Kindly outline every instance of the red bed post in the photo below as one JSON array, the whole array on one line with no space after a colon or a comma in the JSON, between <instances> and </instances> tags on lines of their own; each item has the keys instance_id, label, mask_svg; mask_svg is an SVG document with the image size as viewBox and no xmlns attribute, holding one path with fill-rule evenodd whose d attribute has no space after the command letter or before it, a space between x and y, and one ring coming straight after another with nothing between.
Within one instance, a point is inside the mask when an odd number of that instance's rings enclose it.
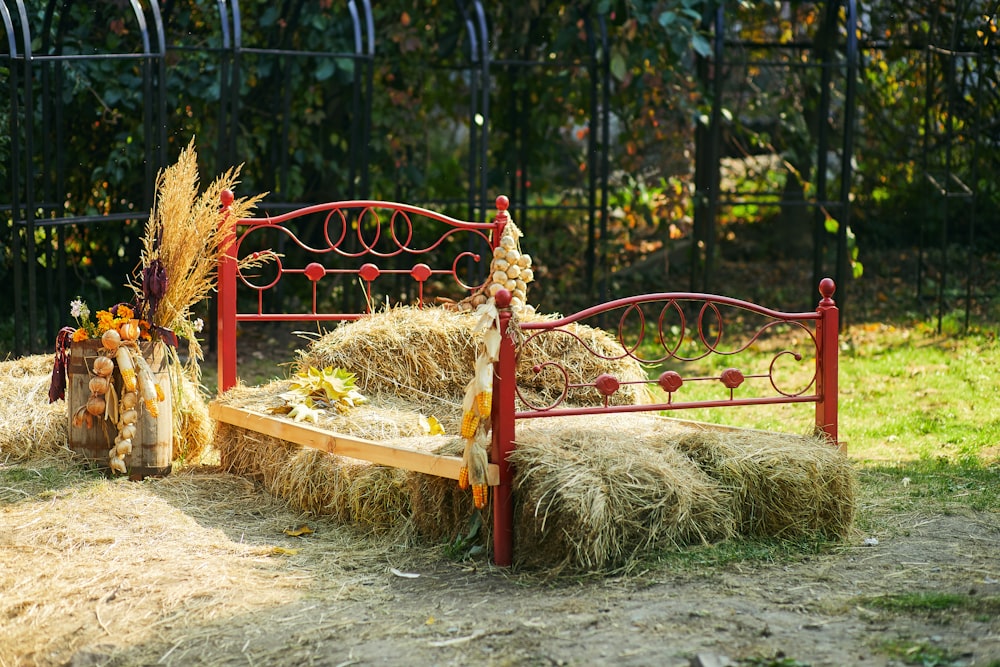
<instances>
[{"instance_id":1,"label":"red bed post","mask_svg":"<svg viewBox=\"0 0 1000 667\"><path fill-rule=\"evenodd\" d=\"M491 411L492 433L491 461L499 466L499 485L493 488L493 504L494 522L493 531L494 549L493 560L497 566L511 566L513 559L513 504L512 485L513 469L508 459L512 451L515 430L516 352L512 338L508 334L511 317L510 304L511 294L505 290L501 290L494 296L499 312L501 340L498 360L495 366L492 407Z\"/></svg>"},{"instance_id":2,"label":"red bed post","mask_svg":"<svg viewBox=\"0 0 1000 667\"><path fill-rule=\"evenodd\" d=\"M223 242L224 253L218 267L217 349L218 361L218 392L222 393L236 384L236 296L235 292L236 270L235 248L236 234L235 224L229 224L230 207L234 200L234 193L227 189L219 193L222 206L220 221L220 226L226 229Z\"/></svg>"},{"instance_id":3,"label":"red bed post","mask_svg":"<svg viewBox=\"0 0 1000 667\"><path fill-rule=\"evenodd\" d=\"M838 395L839 311L832 297L836 288L833 280L825 277L819 284L819 291L822 297L817 307L817 311L822 316L817 322L817 339L819 346L816 364L817 387L820 399L816 405L816 428L823 432L844 451L847 447L838 441Z\"/></svg>"}]
</instances>

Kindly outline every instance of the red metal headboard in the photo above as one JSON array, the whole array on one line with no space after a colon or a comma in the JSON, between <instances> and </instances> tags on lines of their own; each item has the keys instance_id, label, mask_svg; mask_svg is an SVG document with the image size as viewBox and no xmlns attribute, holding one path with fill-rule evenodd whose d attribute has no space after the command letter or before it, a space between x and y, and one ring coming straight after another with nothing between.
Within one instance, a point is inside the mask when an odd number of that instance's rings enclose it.
<instances>
[{"instance_id":1,"label":"red metal headboard","mask_svg":"<svg viewBox=\"0 0 1000 667\"><path fill-rule=\"evenodd\" d=\"M450 283L456 290L468 292L482 286L467 284L463 278L470 267L481 266L485 277L493 249L508 218L504 214L489 223L464 221L414 205L374 200L341 201L307 206L276 216L228 221L227 216L235 195L229 191L222 192L222 223L230 229L227 251L218 268L218 311L217 334L220 393L236 384L236 329L238 322L294 322L354 320L370 311L373 304L373 286L376 282L403 281L416 289L415 303L424 304L424 288L429 281ZM267 295L278 295L279 286L293 280L304 281L311 294L311 305L302 312L286 313L280 307L270 310L265 305ZM322 288L324 279L352 287L357 281L364 290L363 306L354 312L337 312L324 303ZM298 265L291 266L279 255L259 270L272 278L246 274L239 269L239 261L258 252L253 244L260 238L267 238L260 250L273 253L283 244L300 257ZM237 292L252 295L253 308L241 312L238 307ZM509 203L506 197L497 198L497 209L505 213ZM435 251L433 267L424 255Z\"/></svg>"}]
</instances>

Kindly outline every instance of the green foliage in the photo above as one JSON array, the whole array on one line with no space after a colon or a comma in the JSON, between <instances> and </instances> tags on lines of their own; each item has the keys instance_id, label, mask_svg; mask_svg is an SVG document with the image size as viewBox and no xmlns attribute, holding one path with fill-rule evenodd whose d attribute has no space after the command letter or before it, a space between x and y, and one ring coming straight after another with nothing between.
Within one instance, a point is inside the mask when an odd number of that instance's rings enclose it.
<instances>
[{"instance_id":1,"label":"green foliage","mask_svg":"<svg viewBox=\"0 0 1000 667\"><path fill-rule=\"evenodd\" d=\"M904 639L885 642L882 647L883 651L887 654L902 661L903 665L913 665L921 667L947 667L962 664L961 656L954 654L946 648L938 646L926 641L916 641Z\"/></svg>"},{"instance_id":2,"label":"green foliage","mask_svg":"<svg viewBox=\"0 0 1000 667\"><path fill-rule=\"evenodd\" d=\"M936 591L880 595L859 601L863 606L878 608L897 613L937 613L951 611L969 611L994 615L1000 614L1000 598L989 596L981 596L964 593L949 593Z\"/></svg>"}]
</instances>

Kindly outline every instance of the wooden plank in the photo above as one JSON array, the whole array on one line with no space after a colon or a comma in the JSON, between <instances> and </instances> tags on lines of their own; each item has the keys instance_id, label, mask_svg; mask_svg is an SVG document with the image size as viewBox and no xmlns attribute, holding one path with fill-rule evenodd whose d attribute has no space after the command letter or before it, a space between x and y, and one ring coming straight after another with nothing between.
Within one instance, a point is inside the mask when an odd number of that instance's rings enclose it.
<instances>
[{"instance_id":1,"label":"wooden plank","mask_svg":"<svg viewBox=\"0 0 1000 667\"><path fill-rule=\"evenodd\" d=\"M209 405L209 415L218 421L304 446L339 455L364 460L374 463L457 480L462 463L461 457L433 454L341 434L304 423L293 422L255 411L221 404L213 400ZM499 485L499 467L495 464L488 464L487 483L492 486Z\"/></svg>"}]
</instances>

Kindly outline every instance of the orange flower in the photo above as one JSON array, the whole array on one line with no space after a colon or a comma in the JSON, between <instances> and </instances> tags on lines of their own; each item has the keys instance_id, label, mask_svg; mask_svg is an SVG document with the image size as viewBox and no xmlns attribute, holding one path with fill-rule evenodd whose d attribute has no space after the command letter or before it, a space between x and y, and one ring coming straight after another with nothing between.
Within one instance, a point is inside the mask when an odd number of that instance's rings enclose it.
<instances>
[{"instance_id":1,"label":"orange flower","mask_svg":"<svg viewBox=\"0 0 1000 667\"><path fill-rule=\"evenodd\" d=\"M72 342L79 342L85 340L89 338L87 331L83 328L77 328L74 332L72 336Z\"/></svg>"},{"instance_id":2,"label":"orange flower","mask_svg":"<svg viewBox=\"0 0 1000 667\"><path fill-rule=\"evenodd\" d=\"M110 329L116 328L115 319L109 311L105 310L101 310L97 312L98 330L102 333Z\"/></svg>"},{"instance_id":3,"label":"orange flower","mask_svg":"<svg viewBox=\"0 0 1000 667\"><path fill-rule=\"evenodd\" d=\"M119 305L117 308L117 317L121 320L125 320L125 321L134 319L134 314L133 310L129 307L124 305Z\"/></svg>"}]
</instances>

